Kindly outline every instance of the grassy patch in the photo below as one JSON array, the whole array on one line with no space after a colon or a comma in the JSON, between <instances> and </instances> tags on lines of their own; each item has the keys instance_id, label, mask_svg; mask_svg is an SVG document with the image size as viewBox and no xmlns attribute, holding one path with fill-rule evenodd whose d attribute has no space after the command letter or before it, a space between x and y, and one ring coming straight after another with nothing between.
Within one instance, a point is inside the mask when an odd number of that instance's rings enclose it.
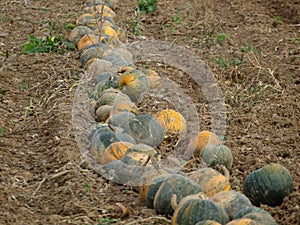
<instances>
[{"instance_id":1,"label":"grassy patch","mask_svg":"<svg viewBox=\"0 0 300 225\"><path fill-rule=\"evenodd\" d=\"M138 7L139 11L145 14L153 12L156 10L157 10L157 6L158 0L138 0Z\"/></svg>"}]
</instances>

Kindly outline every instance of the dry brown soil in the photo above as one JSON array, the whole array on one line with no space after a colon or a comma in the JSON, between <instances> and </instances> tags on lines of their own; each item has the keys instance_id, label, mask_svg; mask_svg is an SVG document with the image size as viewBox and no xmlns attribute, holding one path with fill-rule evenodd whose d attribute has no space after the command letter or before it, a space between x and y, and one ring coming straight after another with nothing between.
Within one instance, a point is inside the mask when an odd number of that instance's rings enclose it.
<instances>
[{"instance_id":1,"label":"dry brown soil","mask_svg":"<svg viewBox=\"0 0 300 225\"><path fill-rule=\"evenodd\" d=\"M65 39L70 31L65 27L70 23L75 23L81 9L82 1L43 1L23 0L17 1L1 0L0 5L0 126L1 130L0 145L0 224L111 224L114 218L119 221L114 224L151 224L169 224L152 211L148 209L131 188L117 185L106 181L85 164L78 149L74 136L71 122L74 92L83 72L79 60L79 54L75 51L68 51L62 54L52 53L22 54L22 44L28 41L29 33L39 37L59 35ZM244 177L252 171L272 162L277 162L285 166L290 172L294 180L294 192L278 207L261 206L269 211L279 224L295 225L300 223L300 159L299 128L300 112L299 108L300 86L300 6L297 0L268 0L264 1L218 0L200 1L194 0L160 1L158 10L145 16L136 14L136 1L125 0L120 2L115 10L117 14L116 23L127 31L129 42L141 39L135 35L137 31L146 38L163 40L189 47L210 66L222 89L227 107L228 118L225 142L232 150L234 157L234 165L231 171L232 189L241 190ZM122 211L120 205L132 209L126 217L121 219ZM188 79L180 79L180 84L184 87L191 87ZM199 113L209 113L199 102ZM209 129L209 123L204 120L201 129Z\"/></svg>"}]
</instances>

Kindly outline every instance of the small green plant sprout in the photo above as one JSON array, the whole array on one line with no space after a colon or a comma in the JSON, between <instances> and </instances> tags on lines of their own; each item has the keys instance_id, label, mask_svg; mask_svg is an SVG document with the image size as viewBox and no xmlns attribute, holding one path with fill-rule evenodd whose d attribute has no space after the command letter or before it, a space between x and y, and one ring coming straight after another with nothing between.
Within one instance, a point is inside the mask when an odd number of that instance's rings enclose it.
<instances>
[{"instance_id":1,"label":"small green plant sprout","mask_svg":"<svg viewBox=\"0 0 300 225\"><path fill-rule=\"evenodd\" d=\"M138 7L139 11L145 14L147 14L155 11L156 9L157 11L157 3L160 1L158 0L138 0Z\"/></svg>"},{"instance_id":2,"label":"small green plant sprout","mask_svg":"<svg viewBox=\"0 0 300 225\"><path fill-rule=\"evenodd\" d=\"M279 16L275 16L275 20L278 22L282 21L281 20L281 17Z\"/></svg>"},{"instance_id":3,"label":"small green plant sprout","mask_svg":"<svg viewBox=\"0 0 300 225\"><path fill-rule=\"evenodd\" d=\"M119 221L118 219L112 219L108 217L104 217L99 219L99 223L96 225L110 225L115 223Z\"/></svg>"},{"instance_id":4,"label":"small green plant sprout","mask_svg":"<svg viewBox=\"0 0 300 225\"><path fill-rule=\"evenodd\" d=\"M88 183L84 183L84 185L85 193L91 192L90 191L91 187L90 186Z\"/></svg>"},{"instance_id":5,"label":"small green plant sprout","mask_svg":"<svg viewBox=\"0 0 300 225\"><path fill-rule=\"evenodd\" d=\"M174 23L178 23L176 24L182 23L182 19L180 18L179 13L180 12L176 11L174 16L172 18L172 22Z\"/></svg>"},{"instance_id":6,"label":"small green plant sprout","mask_svg":"<svg viewBox=\"0 0 300 225\"><path fill-rule=\"evenodd\" d=\"M221 46L227 39L228 41L229 37L226 33L220 33L222 34L218 34L217 37L217 41Z\"/></svg>"},{"instance_id":7,"label":"small green plant sprout","mask_svg":"<svg viewBox=\"0 0 300 225\"><path fill-rule=\"evenodd\" d=\"M257 49L257 48L250 44L246 43L245 46L246 47L241 47L238 49L242 52L246 52L245 53L249 52L253 52L255 54L260 54L260 53Z\"/></svg>"},{"instance_id":8,"label":"small green plant sprout","mask_svg":"<svg viewBox=\"0 0 300 225\"><path fill-rule=\"evenodd\" d=\"M31 34L30 36L29 34L29 41L26 43L22 45L23 51L21 52L25 54L40 53L51 53L49 52L63 53L67 50L71 50L75 49L75 45L67 41L63 42L61 38L60 37L52 36L53 37L47 36L42 38L38 38Z\"/></svg>"},{"instance_id":9,"label":"small green plant sprout","mask_svg":"<svg viewBox=\"0 0 300 225\"><path fill-rule=\"evenodd\" d=\"M0 141L4 135L5 130L4 129L3 127L0 127Z\"/></svg>"},{"instance_id":10,"label":"small green plant sprout","mask_svg":"<svg viewBox=\"0 0 300 225\"><path fill-rule=\"evenodd\" d=\"M219 57L217 57L216 60L217 65L222 68L227 68L227 64L225 60Z\"/></svg>"}]
</instances>

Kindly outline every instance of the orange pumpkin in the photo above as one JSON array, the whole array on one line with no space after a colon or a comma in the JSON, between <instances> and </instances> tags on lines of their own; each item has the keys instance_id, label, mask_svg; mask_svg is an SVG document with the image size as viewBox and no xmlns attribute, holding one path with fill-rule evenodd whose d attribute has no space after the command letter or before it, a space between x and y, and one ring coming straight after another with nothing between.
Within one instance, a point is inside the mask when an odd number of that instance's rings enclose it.
<instances>
[{"instance_id":1,"label":"orange pumpkin","mask_svg":"<svg viewBox=\"0 0 300 225\"><path fill-rule=\"evenodd\" d=\"M181 133L186 132L187 126L185 118L178 112L172 109L168 109L158 112L155 116L155 117L158 121L164 128L166 133L177 133L177 132Z\"/></svg>"},{"instance_id":2,"label":"orange pumpkin","mask_svg":"<svg viewBox=\"0 0 300 225\"><path fill-rule=\"evenodd\" d=\"M128 149L134 146L135 145L129 142L115 142L111 144L104 150L103 156L99 158L100 165L101 164L107 164L115 160L118 160L123 158L127 150Z\"/></svg>"},{"instance_id":3,"label":"orange pumpkin","mask_svg":"<svg viewBox=\"0 0 300 225\"><path fill-rule=\"evenodd\" d=\"M208 131L200 131L196 137L192 138L187 148L189 152L193 152L195 157L199 157L200 155L200 153L205 146L209 144L220 144L222 143L218 136L212 132Z\"/></svg>"},{"instance_id":4,"label":"orange pumpkin","mask_svg":"<svg viewBox=\"0 0 300 225\"><path fill-rule=\"evenodd\" d=\"M78 51L82 51L83 50L89 46L93 45L98 43L99 39L99 37L93 34L85 34L79 41L77 47Z\"/></svg>"}]
</instances>

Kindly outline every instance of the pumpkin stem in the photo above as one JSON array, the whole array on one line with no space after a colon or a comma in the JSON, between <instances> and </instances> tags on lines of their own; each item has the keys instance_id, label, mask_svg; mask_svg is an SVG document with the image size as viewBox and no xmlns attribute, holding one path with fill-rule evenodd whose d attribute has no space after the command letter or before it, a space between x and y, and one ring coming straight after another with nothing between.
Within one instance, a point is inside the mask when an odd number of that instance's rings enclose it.
<instances>
[{"instance_id":1,"label":"pumpkin stem","mask_svg":"<svg viewBox=\"0 0 300 225\"><path fill-rule=\"evenodd\" d=\"M178 204L177 203L177 195L175 194L173 194L171 200L171 207L175 210Z\"/></svg>"},{"instance_id":2,"label":"pumpkin stem","mask_svg":"<svg viewBox=\"0 0 300 225\"><path fill-rule=\"evenodd\" d=\"M226 177L226 178L228 182L230 178L230 174L228 169L223 165L219 165L220 169L222 169L225 177Z\"/></svg>"}]
</instances>

